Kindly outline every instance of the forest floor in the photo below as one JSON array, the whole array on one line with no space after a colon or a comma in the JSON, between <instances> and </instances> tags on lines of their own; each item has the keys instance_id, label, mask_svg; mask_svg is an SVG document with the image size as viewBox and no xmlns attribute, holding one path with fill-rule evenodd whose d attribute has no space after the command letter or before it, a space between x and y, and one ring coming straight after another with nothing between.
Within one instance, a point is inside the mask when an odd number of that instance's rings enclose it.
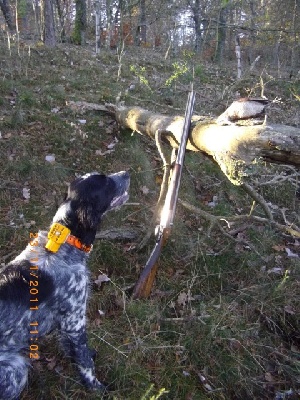
<instances>
[{"instance_id":1,"label":"forest floor","mask_svg":"<svg viewBox=\"0 0 300 400\"><path fill-rule=\"evenodd\" d=\"M238 83L235 78L235 65L219 66L203 62L191 52L184 51L172 59L150 49L128 49L124 52L103 51L96 57L91 50L64 44L53 50L23 42L9 47L3 40L0 44L0 263L4 264L14 258L27 244L30 232L48 228L57 206L64 197L67 185L75 176L91 171L114 172L127 169L131 176L130 200L122 209L106 216L102 230L119 229L121 233L130 232L134 237L117 240L97 239L90 258L91 292L88 313L88 335L91 346L97 350L96 371L99 379L110 384L109 400L154 400L158 398L177 400L209 400L300 399L300 260L300 239L278 232L269 224L253 222L226 227L226 217L251 213L265 217L263 209L238 187L231 184L212 161L199 153L187 153L179 198L214 215L224 215L224 227L230 231L231 238L208 221L178 205L174 227L169 241L162 251L157 279L150 300L132 300L125 290L135 283L152 249L153 239L139 252L138 245L147 232L159 192L162 173L162 164L153 141L136 133L121 130L109 115L72 106L69 101L84 101L101 104L115 103L118 97L127 105L137 105L152 111L173 115L183 115L190 82L194 75L194 87L197 93L195 114L218 116L237 95L261 96L262 80L265 95L272 100L279 99L268 111L268 121L300 127L300 79L287 77L267 65L260 65ZM79 382L74 369L61 353L56 336L50 336L41 342L41 359L33 363L29 384L21 396L21 400L68 399L101 399L102 395L88 392ZM298 172L294 168L262 164L250 182L264 198L278 220L299 223ZM105 275L110 278L110 282L101 283Z\"/></svg>"}]
</instances>

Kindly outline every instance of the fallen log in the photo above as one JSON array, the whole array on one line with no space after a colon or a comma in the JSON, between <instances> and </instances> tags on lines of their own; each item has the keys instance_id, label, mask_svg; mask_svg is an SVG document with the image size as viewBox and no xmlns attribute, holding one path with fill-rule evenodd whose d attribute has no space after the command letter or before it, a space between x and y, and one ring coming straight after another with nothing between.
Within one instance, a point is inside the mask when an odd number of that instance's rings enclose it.
<instances>
[{"instance_id":1,"label":"fallen log","mask_svg":"<svg viewBox=\"0 0 300 400\"><path fill-rule=\"evenodd\" d=\"M223 126L217 123L215 119L204 116L193 116L192 124L187 145L188 150L201 152L213 158L230 181L236 185L242 184L244 177L249 175L249 167L260 160L272 163L300 166L300 129L285 125L264 123L251 125L251 120L242 120L228 126ZM128 107L113 104L99 105L92 104L90 109L107 112L114 117L121 127L130 129L149 136L155 141L155 133L159 130L163 141L169 143L173 148L177 148L180 142L184 119L182 116L170 116L154 113L139 107ZM89 109L88 103L84 103L84 110Z\"/></svg>"}]
</instances>

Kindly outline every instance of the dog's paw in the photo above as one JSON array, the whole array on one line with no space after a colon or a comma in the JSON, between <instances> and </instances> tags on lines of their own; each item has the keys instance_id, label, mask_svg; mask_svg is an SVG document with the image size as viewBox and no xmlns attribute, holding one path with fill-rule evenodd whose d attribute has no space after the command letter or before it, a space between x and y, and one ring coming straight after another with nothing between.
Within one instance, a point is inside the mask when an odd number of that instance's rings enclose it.
<instances>
[{"instance_id":1,"label":"dog's paw","mask_svg":"<svg viewBox=\"0 0 300 400\"><path fill-rule=\"evenodd\" d=\"M107 386L103 384L95 378L94 386L91 388L94 390L105 392L107 391Z\"/></svg>"},{"instance_id":2,"label":"dog's paw","mask_svg":"<svg viewBox=\"0 0 300 400\"><path fill-rule=\"evenodd\" d=\"M98 380L95 375L94 366L90 367L84 367L80 366L79 369L81 377L82 382L86 388L93 390L105 391L106 390L106 386L99 381Z\"/></svg>"}]
</instances>

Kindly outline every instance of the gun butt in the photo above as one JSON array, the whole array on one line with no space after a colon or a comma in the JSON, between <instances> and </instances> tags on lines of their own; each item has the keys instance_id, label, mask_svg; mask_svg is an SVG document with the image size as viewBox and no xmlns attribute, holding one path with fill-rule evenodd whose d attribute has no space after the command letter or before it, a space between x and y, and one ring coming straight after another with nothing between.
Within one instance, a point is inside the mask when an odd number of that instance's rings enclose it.
<instances>
[{"instance_id":1,"label":"gun butt","mask_svg":"<svg viewBox=\"0 0 300 400\"><path fill-rule=\"evenodd\" d=\"M150 296L153 285L158 267L158 259L160 254L163 241L162 236L154 248L140 276L134 288L132 296L133 299L138 299L147 298Z\"/></svg>"},{"instance_id":2,"label":"gun butt","mask_svg":"<svg viewBox=\"0 0 300 400\"><path fill-rule=\"evenodd\" d=\"M158 262L156 262L149 271L143 278L142 274L136 285L135 285L132 297L134 299L140 299L147 298L150 296L153 285L157 271L158 267Z\"/></svg>"}]
</instances>

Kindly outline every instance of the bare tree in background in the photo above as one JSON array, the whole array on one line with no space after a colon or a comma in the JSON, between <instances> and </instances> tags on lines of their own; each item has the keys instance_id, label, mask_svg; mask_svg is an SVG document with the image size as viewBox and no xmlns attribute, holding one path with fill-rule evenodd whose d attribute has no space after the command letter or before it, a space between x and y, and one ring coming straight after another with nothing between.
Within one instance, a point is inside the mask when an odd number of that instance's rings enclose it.
<instances>
[{"instance_id":1,"label":"bare tree in background","mask_svg":"<svg viewBox=\"0 0 300 400\"><path fill-rule=\"evenodd\" d=\"M192 13L192 17L194 22L195 32L195 50L198 54L201 50L202 46L202 36L201 21L202 17L200 0L195 0L193 1L189 0L188 3L190 6Z\"/></svg>"},{"instance_id":2,"label":"bare tree in background","mask_svg":"<svg viewBox=\"0 0 300 400\"><path fill-rule=\"evenodd\" d=\"M12 14L10 5L9 0L0 0L0 7L4 16L6 23L10 32L14 32L16 31L16 27L14 21L13 15Z\"/></svg>"},{"instance_id":3,"label":"bare tree in background","mask_svg":"<svg viewBox=\"0 0 300 400\"><path fill-rule=\"evenodd\" d=\"M216 45L215 55L214 59L218 62L222 62L223 60L224 53L225 49L226 38L227 26L227 17L228 5L230 4L225 2L225 4L221 6L220 10L219 11L219 16L217 24Z\"/></svg>"},{"instance_id":4,"label":"bare tree in background","mask_svg":"<svg viewBox=\"0 0 300 400\"><path fill-rule=\"evenodd\" d=\"M100 52L100 23L101 19L100 10L100 2L101 1L97 0L95 2L95 34L96 38L95 49L96 54L99 54Z\"/></svg>"},{"instance_id":5,"label":"bare tree in background","mask_svg":"<svg viewBox=\"0 0 300 400\"><path fill-rule=\"evenodd\" d=\"M55 47L56 45L55 24L54 18L53 5L52 0L44 0L44 42L46 46L51 47Z\"/></svg>"},{"instance_id":6,"label":"bare tree in background","mask_svg":"<svg viewBox=\"0 0 300 400\"><path fill-rule=\"evenodd\" d=\"M136 45L139 45L147 42L147 35L146 16L146 5L145 0L140 0L139 4L140 12L140 21L137 27L136 37L135 40Z\"/></svg>"},{"instance_id":7,"label":"bare tree in background","mask_svg":"<svg viewBox=\"0 0 300 400\"><path fill-rule=\"evenodd\" d=\"M86 4L86 0L75 0L76 11L75 22L74 30L73 35L73 40L75 44L77 44L81 45L85 44L85 38L87 26Z\"/></svg>"}]
</instances>

